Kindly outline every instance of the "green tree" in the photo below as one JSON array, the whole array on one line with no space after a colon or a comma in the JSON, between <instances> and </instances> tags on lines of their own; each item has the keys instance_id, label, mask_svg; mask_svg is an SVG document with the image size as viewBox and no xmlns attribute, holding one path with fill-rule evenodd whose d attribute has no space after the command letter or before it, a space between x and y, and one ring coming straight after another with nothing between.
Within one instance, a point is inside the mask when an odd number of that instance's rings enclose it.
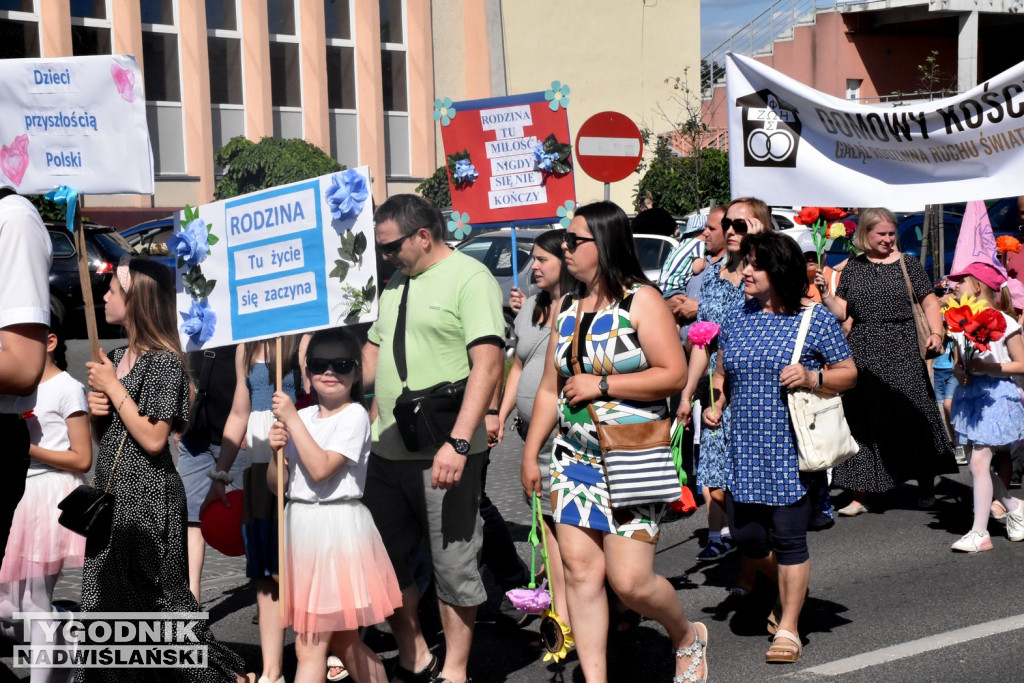
<instances>
[{"instance_id":1,"label":"green tree","mask_svg":"<svg viewBox=\"0 0 1024 683\"><path fill-rule=\"evenodd\" d=\"M216 184L214 195L218 200L320 176L339 171L346 168L317 147L300 139L285 139L265 137L256 144L241 135L231 139L216 155L216 164L226 169L224 175Z\"/></svg>"},{"instance_id":2,"label":"green tree","mask_svg":"<svg viewBox=\"0 0 1024 683\"><path fill-rule=\"evenodd\" d=\"M64 220L65 216L65 209L63 205L60 205L50 200L46 199L45 195L26 195L26 197L35 207L44 221L57 220Z\"/></svg>"},{"instance_id":3,"label":"green tree","mask_svg":"<svg viewBox=\"0 0 1024 683\"><path fill-rule=\"evenodd\" d=\"M678 157L673 154L667 138L663 137L657 140L653 159L647 164L646 170L637 186L637 197L645 197L649 191L654 205L662 208L676 215L684 215L708 205L712 201L719 204L728 202L730 196L727 153L717 149L703 149L688 157ZM689 188L695 186L702 188L700 194L694 194Z\"/></svg>"},{"instance_id":4,"label":"green tree","mask_svg":"<svg viewBox=\"0 0 1024 683\"><path fill-rule=\"evenodd\" d=\"M451 197L447 171L446 166L439 166L432 176L426 179L416 188L416 192L429 199L437 206L442 208L451 206Z\"/></svg>"},{"instance_id":5,"label":"green tree","mask_svg":"<svg viewBox=\"0 0 1024 683\"><path fill-rule=\"evenodd\" d=\"M717 62L712 62L702 59L700 63L701 77L701 86L702 92L709 94L717 82L725 77L725 68Z\"/></svg>"}]
</instances>

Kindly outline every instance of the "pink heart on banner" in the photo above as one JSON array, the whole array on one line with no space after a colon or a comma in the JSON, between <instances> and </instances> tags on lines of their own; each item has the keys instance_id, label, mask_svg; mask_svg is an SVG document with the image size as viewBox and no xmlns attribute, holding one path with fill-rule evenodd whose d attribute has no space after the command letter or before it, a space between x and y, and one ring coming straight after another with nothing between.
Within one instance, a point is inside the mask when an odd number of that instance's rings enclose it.
<instances>
[{"instance_id":1,"label":"pink heart on banner","mask_svg":"<svg viewBox=\"0 0 1024 683\"><path fill-rule=\"evenodd\" d=\"M111 74L121 98L128 102L133 102L135 98L133 89L135 76L133 71L127 68L124 68L115 63L111 65Z\"/></svg>"},{"instance_id":2,"label":"pink heart on banner","mask_svg":"<svg viewBox=\"0 0 1024 683\"><path fill-rule=\"evenodd\" d=\"M0 170L13 182L15 186L19 186L29 165L28 145L29 139L25 133L16 137L10 146L6 145L0 146Z\"/></svg>"}]
</instances>

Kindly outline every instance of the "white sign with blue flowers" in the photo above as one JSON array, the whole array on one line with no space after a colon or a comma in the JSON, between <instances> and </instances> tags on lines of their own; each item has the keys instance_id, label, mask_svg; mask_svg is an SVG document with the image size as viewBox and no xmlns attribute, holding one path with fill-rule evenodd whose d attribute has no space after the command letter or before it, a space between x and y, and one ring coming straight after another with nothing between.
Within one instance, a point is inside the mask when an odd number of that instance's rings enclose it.
<instances>
[{"instance_id":1,"label":"white sign with blue flowers","mask_svg":"<svg viewBox=\"0 0 1024 683\"><path fill-rule=\"evenodd\" d=\"M326 328L374 321L377 313L377 282L368 169L361 167L184 210L176 216L180 226L167 244L177 261L178 285L177 303L181 341L186 350L209 348Z\"/></svg>"}]
</instances>

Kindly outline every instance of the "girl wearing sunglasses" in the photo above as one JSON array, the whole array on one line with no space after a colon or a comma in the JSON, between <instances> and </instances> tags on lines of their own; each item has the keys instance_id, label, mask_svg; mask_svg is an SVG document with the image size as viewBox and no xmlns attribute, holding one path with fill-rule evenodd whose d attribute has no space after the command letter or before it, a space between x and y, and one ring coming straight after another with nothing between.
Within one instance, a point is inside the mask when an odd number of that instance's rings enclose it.
<instances>
[{"instance_id":1,"label":"girl wearing sunglasses","mask_svg":"<svg viewBox=\"0 0 1024 683\"><path fill-rule=\"evenodd\" d=\"M347 330L339 328L317 331L309 343L306 367L316 404L298 410L289 394L280 391L273 394L272 404L277 420L270 429L269 442L272 449L284 448L287 504L286 509L285 583L282 587L286 622L295 629L298 665L295 682L319 682L324 680L324 663L330 652L339 654L356 680L384 683L388 680L378 656L359 638L359 628L383 622L402 601L396 575L368 509L361 503L371 442L369 417L363 405L359 341ZM273 491L278 487L276 461L268 470L267 482Z\"/></svg>"}]
</instances>

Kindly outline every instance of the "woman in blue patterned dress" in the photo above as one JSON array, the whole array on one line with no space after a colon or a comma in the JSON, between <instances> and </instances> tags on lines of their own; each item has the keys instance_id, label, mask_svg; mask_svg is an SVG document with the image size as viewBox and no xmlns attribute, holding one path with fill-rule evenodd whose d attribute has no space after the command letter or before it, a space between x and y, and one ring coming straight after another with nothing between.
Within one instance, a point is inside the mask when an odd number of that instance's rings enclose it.
<instances>
[{"instance_id":1,"label":"woman in blue patterned dress","mask_svg":"<svg viewBox=\"0 0 1024 683\"><path fill-rule=\"evenodd\" d=\"M676 683L695 683L706 678L706 627L688 621L669 581L654 573L655 548L666 505L611 509L597 434L587 408L591 403L603 424L629 423L667 419L667 398L682 389L687 367L671 313L657 289L644 277L624 212L611 202L599 202L578 209L564 237L565 266L582 284L578 291L564 297L546 352L546 365L535 402L522 460L522 482L526 491L541 491L537 454L556 423L559 427L551 460L551 498L566 577L567 603L580 662L587 680L598 683L607 679L607 637L609 614L604 585L606 580L626 606L664 625L676 654ZM576 358L583 369L579 375L572 372Z\"/></svg>"},{"instance_id":2,"label":"woman in blue patterned dress","mask_svg":"<svg viewBox=\"0 0 1024 683\"><path fill-rule=\"evenodd\" d=\"M744 301L741 243L745 235L772 229L770 209L762 200L745 197L733 200L728 206L722 224L726 239L727 259L716 264L711 264L701 286L697 320L713 322L721 326L731 313L741 306ZM721 557L734 547L726 522L724 485L725 481L726 440L730 426L730 415L726 411L721 429L703 429L697 456L697 485L704 495L708 517L708 542L696 557L701 560L713 560ZM718 352L712 351L709 359L707 350L694 348L691 353L688 381L683 393L679 414L684 423L689 420L690 406L696 393L706 407L709 402L706 379L708 366L715 367ZM752 587L753 579L748 577L739 583L750 583L746 588Z\"/></svg>"},{"instance_id":3,"label":"woman in blue patterned dress","mask_svg":"<svg viewBox=\"0 0 1024 683\"><path fill-rule=\"evenodd\" d=\"M785 395L787 389L806 388L829 394L842 393L856 384L857 371L839 322L824 306L815 306L799 364L790 364L801 318L801 301L807 287L805 262L798 246L790 237L773 233L762 233L745 238L744 289L751 298L729 317L722 329L717 372L714 379L715 405L704 410L705 423L718 426L727 403L732 417L726 462L726 504L732 535L745 559L779 584L781 614L773 624L775 639L765 656L767 662L796 662L802 649L797 626L807 589L810 567L806 534L815 506L811 495L825 473L801 473Z\"/></svg>"}]
</instances>

